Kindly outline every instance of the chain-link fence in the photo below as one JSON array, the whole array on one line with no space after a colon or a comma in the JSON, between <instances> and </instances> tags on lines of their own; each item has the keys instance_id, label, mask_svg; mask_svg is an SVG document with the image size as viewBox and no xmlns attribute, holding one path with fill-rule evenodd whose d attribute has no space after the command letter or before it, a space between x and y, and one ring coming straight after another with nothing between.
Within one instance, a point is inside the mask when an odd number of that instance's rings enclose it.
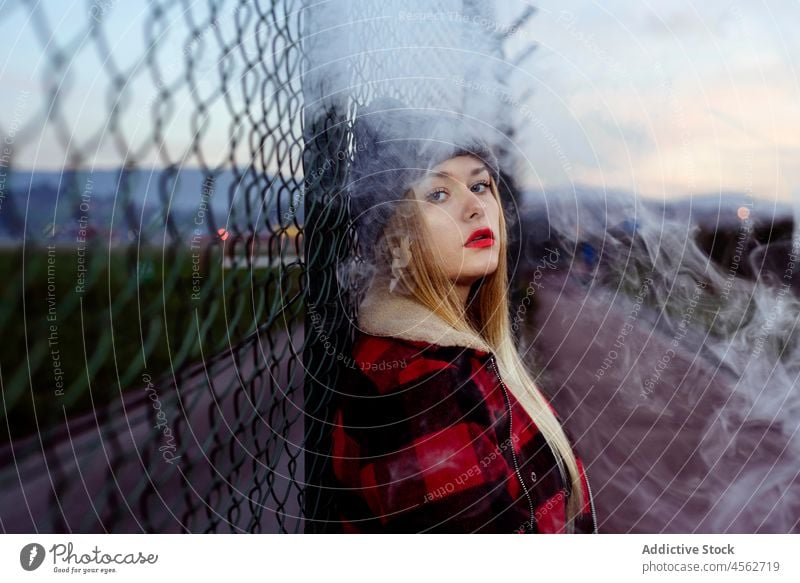
<instances>
[{"instance_id":1,"label":"chain-link fence","mask_svg":"<svg viewBox=\"0 0 800 583\"><path fill-rule=\"evenodd\" d=\"M4 343L0 363L4 439L0 447L0 515L4 532L289 532L329 530L326 491L328 390L336 381L336 361L329 346L346 351L352 307L336 282L336 264L352 251L344 186L353 149L350 128L357 108L376 96L390 94L416 104L467 108L471 92L462 84L454 92L453 74L463 79L482 67L468 52L477 50L484 59L501 59L509 30L486 30L492 18L485 4L468 1L428 3L424 14L363 2L309 3L293 0L122 3L108 0L65 5L24 0L0 7L0 28L11 41L5 62L3 106L0 112L0 269L4 277L0 321ZM452 50L433 53L420 41L433 32L452 37ZM463 15L482 32L480 46L465 31ZM413 71L425 58L427 80ZM513 181L505 180L504 195L513 191Z\"/></svg>"}]
</instances>

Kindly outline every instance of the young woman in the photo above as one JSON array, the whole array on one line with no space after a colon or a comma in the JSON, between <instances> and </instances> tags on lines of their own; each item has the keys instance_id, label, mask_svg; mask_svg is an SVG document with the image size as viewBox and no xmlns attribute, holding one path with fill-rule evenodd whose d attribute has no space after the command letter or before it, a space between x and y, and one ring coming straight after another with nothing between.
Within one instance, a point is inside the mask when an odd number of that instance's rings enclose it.
<instances>
[{"instance_id":1,"label":"young woman","mask_svg":"<svg viewBox=\"0 0 800 583\"><path fill-rule=\"evenodd\" d=\"M360 243L375 272L358 310L358 324L351 358L337 392L333 431L332 464L337 494L336 510L344 532L405 532L596 533L596 517L584 469L554 409L536 385L514 347L510 330L506 252L506 223L497 188L499 174L493 153L479 137L443 116L410 110L395 101L374 103L356 122L356 139L362 153L354 162L352 200Z\"/></svg>"}]
</instances>

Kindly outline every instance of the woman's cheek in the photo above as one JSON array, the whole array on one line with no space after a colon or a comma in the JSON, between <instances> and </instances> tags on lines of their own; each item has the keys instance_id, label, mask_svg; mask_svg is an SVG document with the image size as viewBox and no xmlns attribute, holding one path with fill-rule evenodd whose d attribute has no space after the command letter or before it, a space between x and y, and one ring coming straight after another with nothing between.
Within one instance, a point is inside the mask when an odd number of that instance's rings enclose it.
<instances>
[{"instance_id":1,"label":"woman's cheek","mask_svg":"<svg viewBox=\"0 0 800 583\"><path fill-rule=\"evenodd\" d=\"M452 219L436 219L429 222L429 231L433 240L437 246L446 249L453 249L462 246L459 242L460 240L457 234L458 230L456 225Z\"/></svg>"}]
</instances>

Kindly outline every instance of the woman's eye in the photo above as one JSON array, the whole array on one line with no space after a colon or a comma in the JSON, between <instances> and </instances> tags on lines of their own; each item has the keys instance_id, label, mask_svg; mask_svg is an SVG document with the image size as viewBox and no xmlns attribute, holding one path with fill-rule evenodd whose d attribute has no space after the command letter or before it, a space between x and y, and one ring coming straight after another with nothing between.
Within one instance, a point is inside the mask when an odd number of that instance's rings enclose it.
<instances>
[{"instance_id":1,"label":"woman's eye","mask_svg":"<svg viewBox=\"0 0 800 583\"><path fill-rule=\"evenodd\" d=\"M442 190L438 190L430 193L427 196L428 199L434 202L440 202L444 200L444 195L446 195L446 191ZM443 195L441 198L437 198L436 194L437 195Z\"/></svg>"},{"instance_id":2,"label":"woman's eye","mask_svg":"<svg viewBox=\"0 0 800 583\"><path fill-rule=\"evenodd\" d=\"M484 192L484 191L489 189L489 184L485 182L481 182L474 184L472 187L473 192ZM483 189L479 190L475 190L476 188L477 187L483 187Z\"/></svg>"}]
</instances>

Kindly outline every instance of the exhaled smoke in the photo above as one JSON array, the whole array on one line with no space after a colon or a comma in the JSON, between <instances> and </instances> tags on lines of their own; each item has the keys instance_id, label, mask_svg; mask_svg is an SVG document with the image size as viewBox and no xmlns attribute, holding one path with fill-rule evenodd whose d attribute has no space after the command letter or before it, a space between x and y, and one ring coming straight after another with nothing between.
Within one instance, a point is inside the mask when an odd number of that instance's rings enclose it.
<instances>
[{"instance_id":1,"label":"exhaled smoke","mask_svg":"<svg viewBox=\"0 0 800 583\"><path fill-rule=\"evenodd\" d=\"M533 205L534 224L550 226L540 238L559 243L565 252L562 271L539 296L536 337L527 339L534 346L548 386L560 406L572 412L569 420L590 460L589 471L602 515L611 516L607 528L645 532L792 532L800 515L800 392L796 386L800 367L799 339L800 237L791 231L791 208L761 218L755 211L745 220L738 219L736 205L700 200L661 205L620 194L582 192L564 196L549 196ZM771 230L772 242L763 242Z\"/></svg>"},{"instance_id":2,"label":"exhaled smoke","mask_svg":"<svg viewBox=\"0 0 800 583\"><path fill-rule=\"evenodd\" d=\"M502 39L508 32L497 19L492 4L454 0L393 0L378 2L336 0L318 6L308 13L308 33L304 42L311 66L304 78L307 114L311 119L327 119L331 111L337 112L337 125L326 127L331 136L338 136L339 152L324 151L308 170L316 174L318 165L329 175L339 172L349 197L351 218L360 222L366 256L341 267L339 274L343 289L362 289L376 271L372 254L377 237L389 215L397 208L392 201L401 198L409 177L419 177L419 170L429 169L442 159L441 153L457 146L472 146L475 134L498 155L507 156L508 132L512 119L508 100L511 89L505 84L515 67L502 58ZM389 110L403 108L408 114L392 115ZM514 166L508 158L499 160L504 167ZM357 118L361 118L361 132L354 127Z\"/></svg>"}]
</instances>

